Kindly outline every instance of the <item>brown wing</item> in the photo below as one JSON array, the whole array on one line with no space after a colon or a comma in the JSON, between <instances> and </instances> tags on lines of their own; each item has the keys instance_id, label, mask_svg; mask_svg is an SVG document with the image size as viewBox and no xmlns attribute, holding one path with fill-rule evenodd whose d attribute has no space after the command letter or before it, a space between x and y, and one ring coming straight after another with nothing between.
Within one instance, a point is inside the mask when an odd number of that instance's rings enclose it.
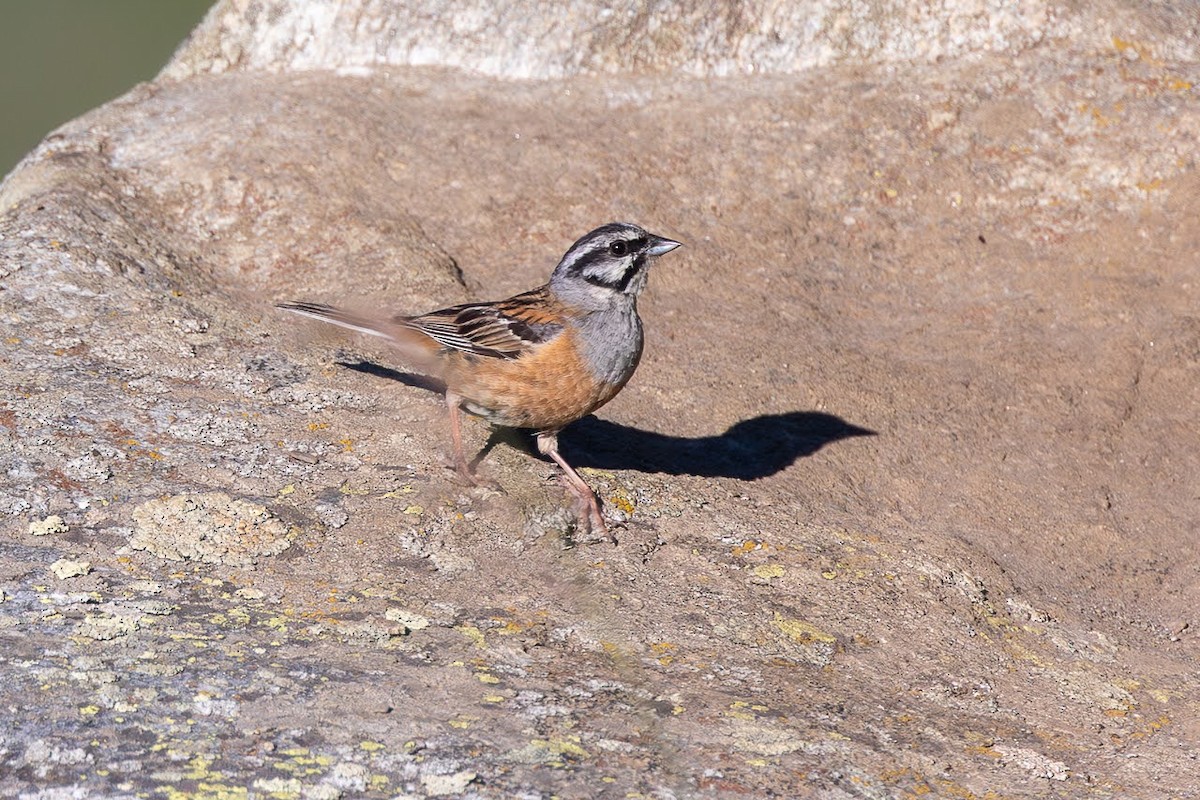
<instances>
[{"instance_id":1,"label":"brown wing","mask_svg":"<svg viewBox=\"0 0 1200 800\"><path fill-rule=\"evenodd\" d=\"M553 313L555 303L545 286L501 301L464 304L418 316L398 318L396 322L425 334L446 348L486 357L516 359L537 345L552 339L562 331L562 325Z\"/></svg>"}]
</instances>

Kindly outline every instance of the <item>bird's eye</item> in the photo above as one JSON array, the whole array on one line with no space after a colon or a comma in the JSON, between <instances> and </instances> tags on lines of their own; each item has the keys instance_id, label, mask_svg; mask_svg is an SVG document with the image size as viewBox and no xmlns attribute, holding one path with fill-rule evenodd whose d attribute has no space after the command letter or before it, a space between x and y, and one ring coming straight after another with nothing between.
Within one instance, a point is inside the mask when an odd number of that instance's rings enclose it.
<instances>
[{"instance_id":1,"label":"bird's eye","mask_svg":"<svg viewBox=\"0 0 1200 800\"><path fill-rule=\"evenodd\" d=\"M628 252L627 242L618 240L613 242L609 246L609 250L612 255L617 256L623 256Z\"/></svg>"}]
</instances>

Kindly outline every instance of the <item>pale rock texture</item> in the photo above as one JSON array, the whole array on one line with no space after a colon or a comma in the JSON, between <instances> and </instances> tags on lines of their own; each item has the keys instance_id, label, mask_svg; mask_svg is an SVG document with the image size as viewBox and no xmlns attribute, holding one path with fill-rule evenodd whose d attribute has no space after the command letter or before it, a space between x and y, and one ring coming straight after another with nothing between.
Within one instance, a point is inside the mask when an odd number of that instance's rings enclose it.
<instances>
[{"instance_id":1,"label":"pale rock texture","mask_svg":"<svg viewBox=\"0 0 1200 800\"><path fill-rule=\"evenodd\" d=\"M512 3L246 2L219 2L159 78L49 134L0 188L0 797L1166 798L1194 795L1197 771L1200 574L1200 334L1197 19L1194 3ZM640 370L616 401L563 433L563 448L624 524L615 546L575 546L563 492L520 434L502 439L480 465L505 493L459 487L445 469L448 440L439 395L383 348L281 315L271 304L299 298L404 314L535 287L577 235L612 219L631 219L686 244L655 267L641 305L648 345Z\"/></svg>"}]
</instances>

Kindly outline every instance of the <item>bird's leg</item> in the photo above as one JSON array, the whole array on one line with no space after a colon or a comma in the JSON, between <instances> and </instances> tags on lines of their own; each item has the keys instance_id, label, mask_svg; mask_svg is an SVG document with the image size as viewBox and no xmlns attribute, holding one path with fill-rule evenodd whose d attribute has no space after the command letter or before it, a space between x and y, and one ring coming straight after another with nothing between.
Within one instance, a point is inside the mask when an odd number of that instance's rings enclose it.
<instances>
[{"instance_id":1,"label":"bird's leg","mask_svg":"<svg viewBox=\"0 0 1200 800\"><path fill-rule=\"evenodd\" d=\"M448 410L450 427L454 456L454 463L457 473L467 484L499 491L499 486L490 480L482 478L476 475L473 467L479 459L474 462L468 461L465 455L462 438L461 423L461 409L462 397L447 390L445 397Z\"/></svg>"},{"instance_id":2,"label":"bird's leg","mask_svg":"<svg viewBox=\"0 0 1200 800\"><path fill-rule=\"evenodd\" d=\"M595 493L583 479L566 461L558 451L557 431L537 431L536 438L539 452L552 458L563 471L563 476L566 487L576 494L581 522L588 532L596 532L603 535L610 541L616 543L607 526L601 513L599 501Z\"/></svg>"},{"instance_id":3,"label":"bird's leg","mask_svg":"<svg viewBox=\"0 0 1200 800\"><path fill-rule=\"evenodd\" d=\"M469 480L472 476L469 464L464 454L461 430L461 406L462 398L448 390L445 395L445 400L449 415L449 421L455 467L461 476Z\"/></svg>"}]
</instances>

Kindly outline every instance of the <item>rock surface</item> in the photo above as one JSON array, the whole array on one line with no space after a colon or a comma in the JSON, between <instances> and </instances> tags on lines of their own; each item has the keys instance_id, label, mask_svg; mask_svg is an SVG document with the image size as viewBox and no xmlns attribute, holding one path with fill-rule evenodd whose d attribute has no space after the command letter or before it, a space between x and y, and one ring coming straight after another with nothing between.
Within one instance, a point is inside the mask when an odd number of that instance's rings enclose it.
<instances>
[{"instance_id":1,"label":"rock surface","mask_svg":"<svg viewBox=\"0 0 1200 800\"><path fill-rule=\"evenodd\" d=\"M947 15L895 6L814 3L782 16L748 3L705 14L657 7L629 22L627 7L575 3L486 18L425 5L222 2L158 80L54 132L0 185L0 434L0 797L1185 797L1197 786L1200 418L1196 28L1188 7L979 3ZM626 523L617 545L572 546L562 492L518 436L492 450L481 467L507 494L457 487L443 466L448 441L439 399L384 352L275 313L272 301L299 298L413 311L537 286L575 236L609 219L630 219L687 244L657 265L642 305L648 351L636 378L610 406L564 433L563 448Z\"/></svg>"}]
</instances>

